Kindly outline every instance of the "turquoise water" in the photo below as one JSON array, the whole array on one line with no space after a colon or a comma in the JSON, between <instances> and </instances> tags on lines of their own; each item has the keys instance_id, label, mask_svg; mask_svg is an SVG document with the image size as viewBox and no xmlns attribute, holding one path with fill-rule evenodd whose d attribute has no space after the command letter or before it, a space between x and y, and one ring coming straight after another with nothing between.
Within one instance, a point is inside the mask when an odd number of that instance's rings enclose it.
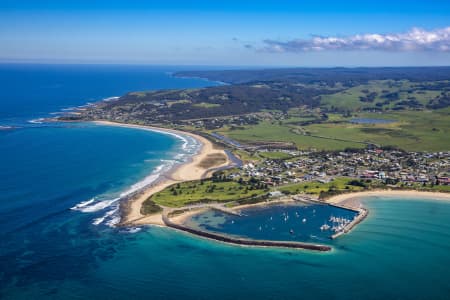
<instances>
[{"instance_id":1,"label":"turquoise water","mask_svg":"<svg viewBox=\"0 0 450 300\"><path fill-rule=\"evenodd\" d=\"M333 228L340 225L334 218L347 219L349 224L356 216L356 212L332 206L316 204L293 204L285 205L276 204L264 207L254 207L241 210L242 216L232 215L224 213L220 211L212 210L196 215L186 221L186 225L203 230L254 239L308 242L311 243L328 243L331 237L334 233ZM325 224L330 227L326 230L320 228Z\"/></svg>"},{"instance_id":2,"label":"turquoise water","mask_svg":"<svg viewBox=\"0 0 450 300\"><path fill-rule=\"evenodd\" d=\"M174 161L184 142L174 137L132 129L84 124L28 124L27 120L44 116L62 107L82 104L88 99L98 100L128 90L158 88L162 81L167 88L206 82L178 82L159 69L86 66L81 67L33 66L30 70L24 66L0 68L3 90L0 99L0 125L13 125L20 128L0 131L0 299L304 299L448 299L450 271L450 202L428 200L372 199L364 202L370 210L369 217L350 234L330 242L335 249L330 253L318 253L306 251L237 247L206 240L168 229L155 227L119 228L108 226L108 222L114 220L117 202L110 202L144 179L161 164L161 159ZM71 209L91 199L95 200L78 209Z\"/></svg>"},{"instance_id":3,"label":"turquoise water","mask_svg":"<svg viewBox=\"0 0 450 300\"><path fill-rule=\"evenodd\" d=\"M447 202L428 200L380 199L364 201L370 211L370 216L351 233L333 242L335 250L327 254L295 250L282 250L249 248L226 245L194 237L167 229L151 228L136 234L104 234L98 242L104 247L90 263L88 268L82 268L75 271L57 270L63 274L48 274L43 278L34 278L24 282L20 288L7 288L4 297L12 295L16 298L39 295L59 299L79 299L83 298L110 299L176 299L180 297L184 299L297 299L307 298L330 299L448 299L449 290L450 238L449 234L450 206ZM66 274L64 280L59 279Z\"/></svg>"}]
</instances>

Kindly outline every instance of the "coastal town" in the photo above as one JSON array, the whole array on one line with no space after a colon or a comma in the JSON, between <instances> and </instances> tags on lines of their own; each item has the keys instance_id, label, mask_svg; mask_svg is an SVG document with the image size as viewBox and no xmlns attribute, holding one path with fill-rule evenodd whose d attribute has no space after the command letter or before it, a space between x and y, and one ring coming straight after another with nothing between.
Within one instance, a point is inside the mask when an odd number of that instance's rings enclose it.
<instances>
[{"instance_id":1,"label":"coastal town","mask_svg":"<svg viewBox=\"0 0 450 300\"><path fill-rule=\"evenodd\" d=\"M251 201L260 201L266 199L298 194L311 194L323 199L339 194L365 190L387 189L450 192L450 151L409 151L396 146L382 145L367 141L359 142L356 147L345 147L346 143L355 141L350 137L340 138L316 136L308 130L308 126L328 122L330 117L325 108L314 109L302 106L293 111L286 112L274 110L268 110L237 115L220 116L191 119L180 116L168 119L167 115L179 114L186 101L170 100L174 95L187 96L181 91L179 95L174 91L152 94L153 99L149 102L136 102L141 94L132 93L123 98L116 98L83 107L62 116L59 120L91 121L102 120L141 126L154 126L201 136L212 142L219 148L225 149L230 161L235 161L231 166L215 169L214 181L235 182L244 186L250 184L251 188L258 191ZM265 140L256 139L243 141L231 138L228 134L264 123L268 124L268 129L275 127L289 126L289 131L299 136L316 138L331 143L343 143L340 150L328 150L312 147L305 149L299 146L295 141L283 140L273 133L267 134ZM190 197L192 203L222 201L220 196L210 192L206 195L199 195ZM354 119L344 114L338 115L332 113L333 127L337 124L352 124ZM233 200L241 203L249 200L248 194L237 193ZM212 108L217 107L214 103L201 102L193 107ZM432 127L433 134L439 130ZM373 123L368 125L373 132ZM176 193L183 194L183 188ZM372 122L378 119L366 119ZM209 97L215 99L217 94Z\"/></svg>"},{"instance_id":2,"label":"coastal town","mask_svg":"<svg viewBox=\"0 0 450 300\"><path fill-rule=\"evenodd\" d=\"M247 177L257 178L266 184L272 186L309 181L316 181L322 183L330 182L336 177L356 178L367 181L373 180L391 187L415 187L419 185L423 187L446 186L450 185L449 175L450 167L450 152L424 153L411 152L389 149L373 149L353 150L334 152L313 152L285 150L281 149L274 153L285 153L292 157L281 159L266 159L245 163L239 171L228 175L230 178ZM258 153L269 152L263 150Z\"/></svg>"},{"instance_id":3,"label":"coastal town","mask_svg":"<svg viewBox=\"0 0 450 300\"><path fill-rule=\"evenodd\" d=\"M335 238L349 231L366 217L368 212L359 201L350 200L354 193L407 192L430 192L436 195L450 192L450 153L446 136L448 117L445 108L449 104L433 92L437 88L447 87L448 83L440 80L424 84L422 75L409 74L406 80L381 80L384 75L367 73L368 79L335 71L333 76L319 83L295 74L287 81L278 79L225 85L199 89L131 92L123 96L83 106L59 116L56 121L95 121L103 125L126 126L160 131L182 136L189 135L203 144L203 148L192 162L188 162L164 175L165 179L147 187L122 204L122 225L154 224L171 227L202 236L243 245L248 241L234 240L185 226L184 221L189 215L209 209L238 214L242 207L283 202L306 203L333 207L356 213L355 217L328 216L327 221L316 226L322 234ZM402 95L404 91L422 98L420 104L409 105ZM354 96L355 101L344 107L340 107L341 93ZM392 73L393 78L405 75ZM288 245L304 248L303 244ZM302 218L302 224L307 222L307 218ZM345 199L335 200L343 195Z\"/></svg>"},{"instance_id":4,"label":"coastal town","mask_svg":"<svg viewBox=\"0 0 450 300\"><path fill-rule=\"evenodd\" d=\"M0 0L0 284L0 300L304 300L450 300L450 0L365 1L351 0L261 0L257 1L183 0Z\"/></svg>"}]
</instances>

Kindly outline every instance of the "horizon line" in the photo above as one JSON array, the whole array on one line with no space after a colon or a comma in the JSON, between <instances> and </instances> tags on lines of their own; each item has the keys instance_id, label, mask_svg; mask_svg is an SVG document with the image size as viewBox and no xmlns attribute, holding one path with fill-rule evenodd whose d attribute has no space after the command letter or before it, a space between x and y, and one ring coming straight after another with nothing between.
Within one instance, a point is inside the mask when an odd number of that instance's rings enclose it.
<instances>
[{"instance_id":1,"label":"horizon line","mask_svg":"<svg viewBox=\"0 0 450 300\"><path fill-rule=\"evenodd\" d=\"M71 61L45 61L39 60L35 61L23 60L4 60L0 59L0 65L87 65L136 66L170 67L191 67L214 68L218 68L259 69L263 68L272 69L293 69L297 68L314 69L337 69L341 68L345 69L368 68L443 68L450 67L450 64L446 65L434 64L426 65L381 65L377 66L369 65L331 65L327 66L313 65L289 65L285 64L275 65L237 65L229 64L231 65L209 64L190 64L161 63L115 62L95 62L81 61L77 62Z\"/></svg>"}]
</instances>

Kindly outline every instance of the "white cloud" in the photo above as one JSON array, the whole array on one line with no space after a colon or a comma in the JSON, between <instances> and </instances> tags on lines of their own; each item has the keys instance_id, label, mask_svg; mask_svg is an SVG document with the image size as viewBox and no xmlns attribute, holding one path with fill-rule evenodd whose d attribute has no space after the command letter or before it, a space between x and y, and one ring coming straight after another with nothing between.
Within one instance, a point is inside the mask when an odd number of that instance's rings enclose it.
<instances>
[{"instance_id":1,"label":"white cloud","mask_svg":"<svg viewBox=\"0 0 450 300\"><path fill-rule=\"evenodd\" d=\"M405 33L379 34L361 34L343 37L337 37L331 36L327 37L319 36L315 36L309 39L297 39L288 41L264 40L264 47L260 50L271 52L304 52L334 50L345 50L349 51L356 50L374 50L400 52L403 51L427 51L450 52L450 27L428 31L420 28L414 28Z\"/></svg>"}]
</instances>

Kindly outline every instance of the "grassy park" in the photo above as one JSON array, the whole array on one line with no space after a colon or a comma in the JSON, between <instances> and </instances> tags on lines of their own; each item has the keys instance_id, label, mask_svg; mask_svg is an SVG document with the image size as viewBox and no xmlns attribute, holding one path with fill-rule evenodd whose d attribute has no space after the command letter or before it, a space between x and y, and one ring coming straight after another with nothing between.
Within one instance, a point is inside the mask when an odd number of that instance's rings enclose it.
<instances>
[{"instance_id":1,"label":"grassy park","mask_svg":"<svg viewBox=\"0 0 450 300\"><path fill-rule=\"evenodd\" d=\"M262 195L268 192L265 187L258 185L253 185L246 183L241 183L237 181L223 181L203 180L201 181L193 181L180 183L167 188L151 197L151 201L158 205L170 207L181 207L190 204L212 202L226 202L246 198L250 198Z\"/></svg>"}]
</instances>

